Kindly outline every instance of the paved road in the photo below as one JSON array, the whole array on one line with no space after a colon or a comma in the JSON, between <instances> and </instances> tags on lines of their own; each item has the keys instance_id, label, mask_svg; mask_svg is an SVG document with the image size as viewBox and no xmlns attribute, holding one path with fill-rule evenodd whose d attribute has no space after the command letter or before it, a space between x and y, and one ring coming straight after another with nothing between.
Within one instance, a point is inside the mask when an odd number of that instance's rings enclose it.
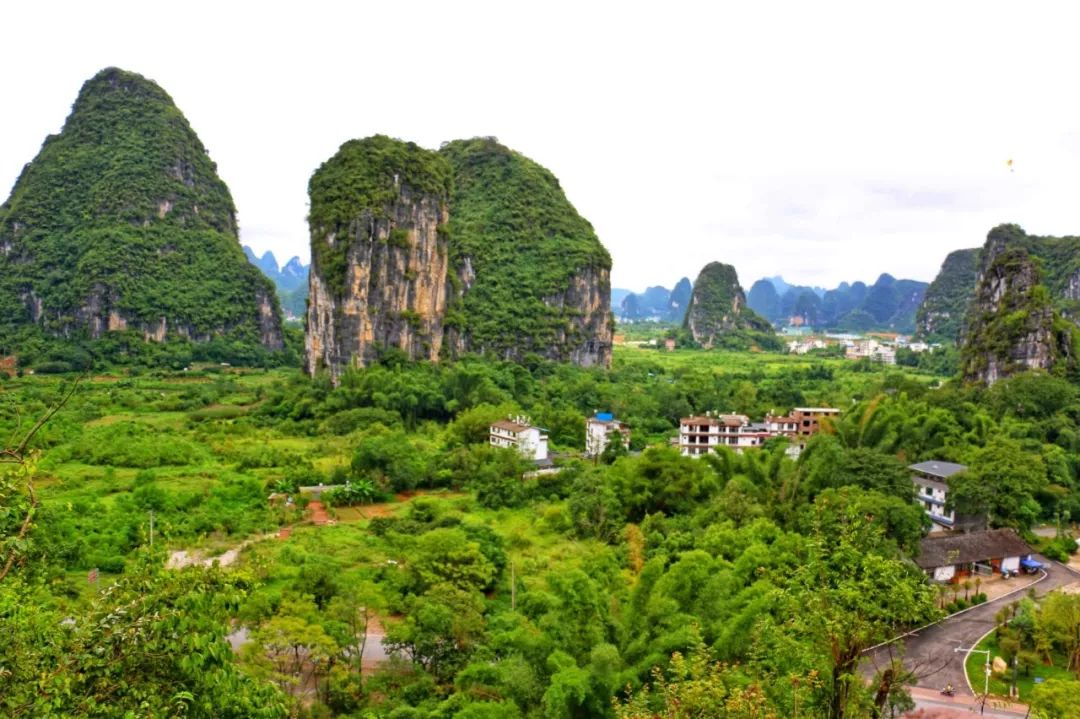
<instances>
[{"instance_id":1,"label":"paved road","mask_svg":"<svg viewBox=\"0 0 1080 719\"><path fill-rule=\"evenodd\" d=\"M936 690L913 688L911 694L917 709L903 716L912 719L969 719L975 714L990 719L1018 719L1027 717L1026 707L999 702L988 702L984 712L980 712L979 700L972 697L944 697Z\"/></svg>"},{"instance_id":2,"label":"paved road","mask_svg":"<svg viewBox=\"0 0 1080 719\"><path fill-rule=\"evenodd\" d=\"M985 634L995 626L994 615L1004 606L1023 597L1025 593L1021 592L994 600L904 638L904 665L917 674L916 686L931 689L938 689L951 683L958 695L970 696L963 666L964 653L953 652L956 647L971 647ZM1040 595L1055 588L1080 580L1079 574L1057 563L1038 556L1047 569L1047 577L1033 586ZM891 656L898 654L896 647L886 646L868 653L863 665L864 675L872 676L876 668L887 665Z\"/></svg>"}]
</instances>

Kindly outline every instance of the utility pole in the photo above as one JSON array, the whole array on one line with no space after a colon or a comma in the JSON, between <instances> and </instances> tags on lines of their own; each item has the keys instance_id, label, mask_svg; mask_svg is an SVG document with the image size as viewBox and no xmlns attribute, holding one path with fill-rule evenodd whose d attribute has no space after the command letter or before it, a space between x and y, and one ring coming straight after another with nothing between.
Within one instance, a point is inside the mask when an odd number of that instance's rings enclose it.
<instances>
[{"instance_id":1,"label":"utility pole","mask_svg":"<svg viewBox=\"0 0 1080 719\"><path fill-rule=\"evenodd\" d=\"M154 513L152 509L149 512L149 543L151 550L153 546L154 517Z\"/></svg>"},{"instance_id":2,"label":"utility pole","mask_svg":"<svg viewBox=\"0 0 1080 719\"><path fill-rule=\"evenodd\" d=\"M515 565L513 561L511 561L511 597L512 611L516 611L516 578Z\"/></svg>"}]
</instances>

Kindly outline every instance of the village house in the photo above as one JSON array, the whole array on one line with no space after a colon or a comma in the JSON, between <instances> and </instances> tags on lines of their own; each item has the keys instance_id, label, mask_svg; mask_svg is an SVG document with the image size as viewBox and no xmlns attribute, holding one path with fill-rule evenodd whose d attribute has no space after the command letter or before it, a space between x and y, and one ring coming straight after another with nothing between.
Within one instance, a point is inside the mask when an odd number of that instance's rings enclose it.
<instances>
[{"instance_id":1,"label":"village house","mask_svg":"<svg viewBox=\"0 0 1080 719\"><path fill-rule=\"evenodd\" d=\"M630 444L630 428L614 418L613 414L604 412L596 412L594 416L587 420L585 446L585 455L589 457L596 457L603 453L611 441L619 441L628 451Z\"/></svg>"},{"instance_id":2,"label":"village house","mask_svg":"<svg viewBox=\"0 0 1080 719\"><path fill-rule=\"evenodd\" d=\"M979 575L988 577L1000 572L1017 573L1022 568L1027 571L1035 571L1043 565L1031 557L1032 549L1011 529L997 529L959 534L940 534L928 536L921 541L919 555L914 561L933 581L957 583L970 576Z\"/></svg>"},{"instance_id":3,"label":"village house","mask_svg":"<svg viewBox=\"0 0 1080 719\"><path fill-rule=\"evenodd\" d=\"M725 446L739 453L749 447L759 447L772 437L785 437L793 441L788 453L795 457L805 446L806 439L820 430L822 419L839 415L839 410L831 408L796 408L787 416L767 414L763 422L751 422L747 416L739 414L716 414L708 412L703 416L686 417L680 420L679 435L675 443L683 456L697 457L714 452L716 447Z\"/></svg>"},{"instance_id":4,"label":"village house","mask_svg":"<svg viewBox=\"0 0 1080 719\"><path fill-rule=\"evenodd\" d=\"M813 350L824 349L828 347L828 343L821 339L809 338L802 340L793 340L787 344L789 353L801 355L806 354Z\"/></svg>"},{"instance_id":5,"label":"village house","mask_svg":"<svg viewBox=\"0 0 1080 719\"><path fill-rule=\"evenodd\" d=\"M495 422L490 427L489 442L492 446L515 449L525 458L538 462L546 462L548 458L548 439L547 430L532 425L528 417L518 416Z\"/></svg>"},{"instance_id":6,"label":"village house","mask_svg":"<svg viewBox=\"0 0 1080 719\"><path fill-rule=\"evenodd\" d=\"M955 524L955 511L945 510L949 489L948 481L950 477L968 469L965 465L933 460L910 465L909 470L913 471L913 478L917 500L937 527L953 528Z\"/></svg>"},{"instance_id":7,"label":"village house","mask_svg":"<svg viewBox=\"0 0 1080 719\"><path fill-rule=\"evenodd\" d=\"M713 414L707 412L705 416L688 417L681 420L678 442L680 453L684 456L696 457L715 452L717 447L725 446L739 453L746 448L760 446L773 435L767 429L764 423L750 423L748 416L735 414Z\"/></svg>"},{"instance_id":8,"label":"village house","mask_svg":"<svg viewBox=\"0 0 1080 719\"><path fill-rule=\"evenodd\" d=\"M777 416L770 413L765 416L764 424L768 432L774 436L778 436L782 435L793 439L798 433L798 420L792 416Z\"/></svg>"},{"instance_id":9,"label":"village house","mask_svg":"<svg viewBox=\"0 0 1080 719\"><path fill-rule=\"evenodd\" d=\"M797 434L804 437L809 437L821 430L822 426L822 420L828 420L839 416L840 410L835 408L811 407L793 408L791 415L797 424Z\"/></svg>"},{"instance_id":10,"label":"village house","mask_svg":"<svg viewBox=\"0 0 1080 719\"><path fill-rule=\"evenodd\" d=\"M849 359L857 360L863 358L868 358L873 361L889 365L896 365L896 352L894 347L882 343L875 339L860 339L847 346L845 356Z\"/></svg>"}]
</instances>

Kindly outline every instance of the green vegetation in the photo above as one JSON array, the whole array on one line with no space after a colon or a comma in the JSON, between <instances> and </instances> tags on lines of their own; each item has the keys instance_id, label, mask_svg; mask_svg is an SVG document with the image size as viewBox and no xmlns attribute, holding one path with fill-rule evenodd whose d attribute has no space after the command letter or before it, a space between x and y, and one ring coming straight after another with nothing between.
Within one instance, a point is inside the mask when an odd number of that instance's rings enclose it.
<instances>
[{"instance_id":1,"label":"green vegetation","mask_svg":"<svg viewBox=\"0 0 1080 719\"><path fill-rule=\"evenodd\" d=\"M333 293L340 296L344 291L348 262L347 253L360 225L367 220L387 217L403 187L417 193L431 195L441 202L448 201L452 184L452 169L439 154L422 148L413 143L377 135L360 140L351 140L343 144L332 158L323 163L309 181L310 210L309 219L312 235L312 271L317 273ZM391 233L391 244L400 244L402 230L395 228Z\"/></svg>"},{"instance_id":2,"label":"green vegetation","mask_svg":"<svg viewBox=\"0 0 1080 719\"><path fill-rule=\"evenodd\" d=\"M776 336L770 323L748 307L734 267L714 261L703 268L694 283L690 302L683 325L688 330L694 342L706 347L721 347L729 349L746 349L750 347L777 350L783 346Z\"/></svg>"},{"instance_id":3,"label":"green vegetation","mask_svg":"<svg viewBox=\"0 0 1080 719\"><path fill-rule=\"evenodd\" d=\"M1008 667L1004 674L992 673L989 683L989 695L1009 697L1012 686L1016 688L1021 699L1030 702L1035 712L1033 716L1051 719L1074 716L1061 711L1075 711L1075 692L1080 689L1080 595L1052 592L1037 603L1029 598L1013 603L999 611L996 617L997 628L983 639L975 648L990 651L990 658L1000 657ZM965 665L969 681L979 694L983 692L987 655L973 652L968 657ZM1058 704L1057 697L1062 693L1073 698L1065 705Z\"/></svg>"},{"instance_id":4,"label":"green vegetation","mask_svg":"<svg viewBox=\"0 0 1080 719\"><path fill-rule=\"evenodd\" d=\"M78 368L69 358L90 355L99 360L124 362L132 345L165 326L166 342L180 347L146 352L180 352L194 358L201 350L190 345L214 340L234 362L279 362L273 355L281 346L280 314L271 284L246 262L238 240L233 200L203 146L169 96L159 86L137 75L112 68L101 72L84 85L60 134L47 137L38 156L24 168L0 214L0 354L18 353L22 367L67 361L69 370ZM131 330L119 338L106 329L125 325ZM264 302L271 307L267 315L259 313Z\"/></svg>"},{"instance_id":5,"label":"green vegetation","mask_svg":"<svg viewBox=\"0 0 1080 719\"><path fill-rule=\"evenodd\" d=\"M522 359L532 352L551 359L565 359L564 354L588 340L587 329L580 325L582 306L592 301L585 286L591 285L597 294L595 301L607 306L611 260L588 221L581 217L567 200L557 179L545 168L487 137L445 143L439 151L454 169L454 187L449 227L451 261L460 279L470 267L475 278L460 301L462 333L472 351L497 357ZM565 298L565 301L545 302L549 298Z\"/></svg>"},{"instance_id":6,"label":"green vegetation","mask_svg":"<svg viewBox=\"0 0 1080 719\"><path fill-rule=\"evenodd\" d=\"M946 258L938 274L927 289L923 302L919 307L916 320L917 332L921 337L935 341L959 342L962 338L963 323L978 283L981 250L976 248L951 252Z\"/></svg>"},{"instance_id":7,"label":"green vegetation","mask_svg":"<svg viewBox=\"0 0 1080 719\"><path fill-rule=\"evenodd\" d=\"M1007 225L993 229L983 256L989 259L968 314L966 336L961 355L964 376L969 379L990 382L1034 366L1065 375L1075 375L1080 338L1075 326L1058 316L1049 291L1042 283L1042 271L1023 245L1024 234L1018 227Z\"/></svg>"},{"instance_id":8,"label":"green vegetation","mask_svg":"<svg viewBox=\"0 0 1080 719\"><path fill-rule=\"evenodd\" d=\"M918 316L918 332L922 336L938 340L961 340L969 308L976 294L982 260L986 255L986 249L976 248L951 252L927 292ZM988 243L1000 243L1007 248L1025 253L1037 262L1042 282L1049 292L1050 303L1056 312L1074 321L1080 314L1080 301L1069 297L1076 292L1069 287L1080 270L1080 237L1074 236L1057 237L1029 235L1016 224L1002 224L988 232Z\"/></svg>"},{"instance_id":9,"label":"green vegetation","mask_svg":"<svg viewBox=\"0 0 1080 719\"><path fill-rule=\"evenodd\" d=\"M1012 488L988 493L992 522L1020 527L1062 515L1080 516L1080 391L1061 378L1033 372L979 389L922 371L799 356L696 350L670 353L618 347L610 372L534 359L526 365L469 356L450 364L411 363L391 354L366 369L345 371L338 386L291 371L205 367L186 372L154 371L86 379L28 445L37 452L0 475L0 570L0 621L18 628L0 636L0 705L7 714L109 716L117 710L193 716L630 718L678 705L712 716L863 717L907 705L903 673L882 673L869 687L856 678L861 650L940 615L943 600L910 561L928 521L914 498L906 463L933 458L965 462L976 484ZM695 461L666 446L680 417L716 409L758 416L800 405L838 405L845 413L793 462L781 441L739 455L726 451ZM0 434L19 438L72 386L63 376L0 379ZM488 446L489 424L522 412L547 429L562 472L538 475L516 452ZM607 408L632 425L632 453L581 461L585 416ZM207 559L244 547L230 568L163 568L177 549ZM300 486L337 485L321 497L333 524L307 524ZM957 492L962 501L979 502L983 494Z\"/></svg>"}]
</instances>

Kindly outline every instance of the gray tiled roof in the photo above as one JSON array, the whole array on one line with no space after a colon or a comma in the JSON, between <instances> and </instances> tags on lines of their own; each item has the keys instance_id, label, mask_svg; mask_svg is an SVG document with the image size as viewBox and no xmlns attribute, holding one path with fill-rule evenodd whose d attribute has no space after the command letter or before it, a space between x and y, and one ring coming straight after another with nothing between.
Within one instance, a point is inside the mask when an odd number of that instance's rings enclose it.
<instances>
[{"instance_id":1,"label":"gray tiled roof","mask_svg":"<svg viewBox=\"0 0 1080 719\"><path fill-rule=\"evenodd\" d=\"M1029 555L1033 550L1011 529L996 529L991 530L952 535L925 537L920 544L920 554L915 560L916 564L923 569L928 569L955 564L986 561L999 558Z\"/></svg>"},{"instance_id":2,"label":"gray tiled roof","mask_svg":"<svg viewBox=\"0 0 1080 719\"><path fill-rule=\"evenodd\" d=\"M932 460L914 464L909 466L910 470L924 474L944 479L967 469L965 465L942 461Z\"/></svg>"}]
</instances>

